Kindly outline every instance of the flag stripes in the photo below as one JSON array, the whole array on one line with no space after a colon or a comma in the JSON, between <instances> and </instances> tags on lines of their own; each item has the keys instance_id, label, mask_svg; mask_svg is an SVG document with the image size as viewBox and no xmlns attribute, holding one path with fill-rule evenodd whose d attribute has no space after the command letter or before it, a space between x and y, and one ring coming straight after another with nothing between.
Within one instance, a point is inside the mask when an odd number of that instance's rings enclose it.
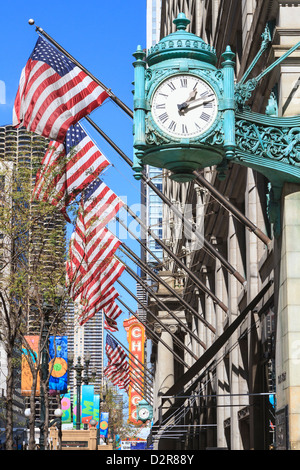
<instances>
[{"instance_id":1,"label":"flag stripes","mask_svg":"<svg viewBox=\"0 0 300 470\"><path fill-rule=\"evenodd\" d=\"M112 383L120 388L124 388L128 393L130 381L129 367L126 354L122 347L107 333L105 349L108 359L108 365L104 369L104 373Z\"/></svg>"},{"instance_id":2,"label":"flag stripes","mask_svg":"<svg viewBox=\"0 0 300 470\"><path fill-rule=\"evenodd\" d=\"M40 36L31 55L22 71L13 111L13 126L24 127L29 131L34 132L45 137L62 143L70 126L75 124L83 117L102 104L107 97L108 93L62 53Z\"/></svg>"},{"instance_id":3,"label":"flag stripes","mask_svg":"<svg viewBox=\"0 0 300 470\"><path fill-rule=\"evenodd\" d=\"M82 325L92 318L95 314L101 310L107 305L114 300L119 296L119 294L113 286L110 289L101 296L99 294L98 301L94 306L93 308L84 308L84 305L82 305L83 309L79 316L79 324Z\"/></svg>"},{"instance_id":4,"label":"flag stripes","mask_svg":"<svg viewBox=\"0 0 300 470\"><path fill-rule=\"evenodd\" d=\"M104 307L104 317L105 319L104 324L104 328L112 332L118 331L116 319L122 314L122 311L118 305L113 301L111 303Z\"/></svg>"}]
</instances>

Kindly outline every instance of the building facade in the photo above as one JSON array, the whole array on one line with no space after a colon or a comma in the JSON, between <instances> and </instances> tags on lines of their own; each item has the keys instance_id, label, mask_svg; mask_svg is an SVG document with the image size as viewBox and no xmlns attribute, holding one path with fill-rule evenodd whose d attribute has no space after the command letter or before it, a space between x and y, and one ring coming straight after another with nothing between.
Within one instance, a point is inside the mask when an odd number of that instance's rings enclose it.
<instances>
[{"instance_id":1,"label":"building facade","mask_svg":"<svg viewBox=\"0 0 300 470\"><path fill-rule=\"evenodd\" d=\"M271 193L268 179L254 170L231 163L223 176L213 167L208 167L201 171L201 175L272 241L268 245L262 241L204 186L196 182L180 183L170 180L168 170L163 170L163 193L183 211L189 206L190 219L196 223L203 222L204 236L235 269L246 282L240 282L219 259L203 246L197 246L194 235L182 232L178 221L168 207L163 206L163 240L208 289L203 292L166 252L163 253L163 268L160 272L168 281L213 329L188 312L160 286L160 297L188 328L184 329L156 305L151 307L161 321L168 325L169 331L163 329L148 318L161 337L173 350L173 354L160 343L153 341L151 357L155 374L154 387L155 391L154 420L151 439L157 449L203 449L220 448L236 450L261 449L300 449L299 420L300 415L298 358L300 333L298 320L300 267L295 239L298 233L299 185L285 184L281 197L276 195L276 187ZM175 31L174 19L182 11L190 21L189 30L214 47L221 67L221 56L228 44L235 53L237 82L241 79L261 47L263 34L267 25L271 42L251 72L251 78L256 76L300 40L300 2L273 0L269 1L253 0L234 1L210 0L164 0L148 2L148 28L159 32L161 38ZM296 51L264 78L253 93L249 104L252 111L280 116L291 116L299 114L299 88L300 54ZM195 357L209 358L189 381L181 382L184 374L197 363ZM214 300L211 292L227 306L226 312ZM231 327L243 314L243 319L237 328ZM222 346L218 347L218 338L228 337ZM178 338L191 351L178 347ZM174 353L180 356L187 365L180 364Z\"/></svg>"}]
</instances>

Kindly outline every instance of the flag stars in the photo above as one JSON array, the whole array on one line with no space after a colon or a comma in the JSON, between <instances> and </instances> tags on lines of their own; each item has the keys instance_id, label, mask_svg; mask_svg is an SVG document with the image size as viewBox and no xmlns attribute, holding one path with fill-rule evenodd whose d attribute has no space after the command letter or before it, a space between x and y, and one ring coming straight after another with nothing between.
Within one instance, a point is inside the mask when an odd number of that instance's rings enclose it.
<instances>
[{"instance_id":1,"label":"flag stars","mask_svg":"<svg viewBox=\"0 0 300 470\"><path fill-rule=\"evenodd\" d=\"M50 44L47 43L44 39L40 37L37 42L37 44L31 56L31 59L45 62L52 68L61 76L63 76L67 73L74 68L74 64L66 57L58 51Z\"/></svg>"}]
</instances>

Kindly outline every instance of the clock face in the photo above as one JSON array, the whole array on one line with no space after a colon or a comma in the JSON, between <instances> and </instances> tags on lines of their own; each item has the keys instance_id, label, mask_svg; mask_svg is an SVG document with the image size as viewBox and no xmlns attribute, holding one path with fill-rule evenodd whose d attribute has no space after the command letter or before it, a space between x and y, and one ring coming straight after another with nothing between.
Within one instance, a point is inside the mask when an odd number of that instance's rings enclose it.
<instances>
[{"instance_id":1,"label":"clock face","mask_svg":"<svg viewBox=\"0 0 300 470\"><path fill-rule=\"evenodd\" d=\"M140 409L139 413L139 417L143 419L147 419L149 417L150 413L148 409L144 408Z\"/></svg>"},{"instance_id":2,"label":"clock face","mask_svg":"<svg viewBox=\"0 0 300 470\"><path fill-rule=\"evenodd\" d=\"M154 121L164 132L173 137L180 138L194 138L199 136L208 130L216 119L218 109L217 98L215 93L212 88L203 80L198 77L187 74L181 74L170 77L161 83L157 88L154 93L151 106L151 110Z\"/></svg>"}]
</instances>

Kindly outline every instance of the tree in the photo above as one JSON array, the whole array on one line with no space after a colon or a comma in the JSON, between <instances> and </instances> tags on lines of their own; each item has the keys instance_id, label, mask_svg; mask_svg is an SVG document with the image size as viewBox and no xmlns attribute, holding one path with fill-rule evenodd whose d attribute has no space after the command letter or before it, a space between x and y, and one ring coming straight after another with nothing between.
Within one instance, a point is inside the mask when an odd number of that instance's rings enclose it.
<instances>
[{"instance_id":1,"label":"tree","mask_svg":"<svg viewBox=\"0 0 300 470\"><path fill-rule=\"evenodd\" d=\"M32 374L31 407L32 413L30 418L31 440L30 446L33 447L34 437L35 406L34 402L39 378L41 379L40 388L45 400L45 418L44 435L47 436L49 419L47 384L49 380L49 372L44 376L42 372L43 351L47 351L46 344L51 333L55 335L63 329L63 314L65 310L65 294L61 294L65 283L65 225L56 208L46 203L34 202L31 198L35 174L45 150L46 140L22 130L25 143L21 148L19 144L11 147L0 163L0 312L1 338L7 357L6 398L6 449L13 449L13 406L15 358L21 353L22 345L30 354L26 355ZM26 338L29 333L39 337L38 353L30 352L30 346ZM51 312L46 308L46 304L51 306Z\"/></svg>"},{"instance_id":2,"label":"tree","mask_svg":"<svg viewBox=\"0 0 300 470\"><path fill-rule=\"evenodd\" d=\"M120 440L124 440L129 438L132 440L136 439L142 425L138 426L128 423L127 417L124 414L124 410L126 409L125 402L122 396L117 393L114 387L109 387L106 394L105 399L101 405L101 411L109 413L109 422L108 420L109 428L109 436L113 441L115 446L116 438L118 435Z\"/></svg>"}]
</instances>

